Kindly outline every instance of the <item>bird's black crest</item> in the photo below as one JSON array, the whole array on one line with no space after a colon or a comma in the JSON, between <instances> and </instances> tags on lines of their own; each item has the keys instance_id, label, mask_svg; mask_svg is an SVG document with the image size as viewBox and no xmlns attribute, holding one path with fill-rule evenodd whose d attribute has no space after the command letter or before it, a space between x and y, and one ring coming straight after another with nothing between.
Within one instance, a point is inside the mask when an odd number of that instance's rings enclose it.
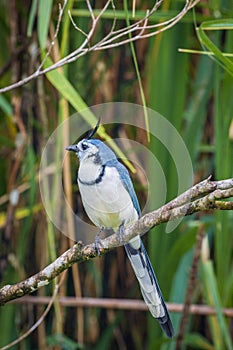
<instances>
[{"instance_id":1,"label":"bird's black crest","mask_svg":"<svg viewBox=\"0 0 233 350\"><path fill-rule=\"evenodd\" d=\"M94 130L93 128L89 133L87 137L87 139L90 139L94 136L98 129L100 124L100 118L99 118L97 123L95 127L94 126Z\"/></svg>"}]
</instances>

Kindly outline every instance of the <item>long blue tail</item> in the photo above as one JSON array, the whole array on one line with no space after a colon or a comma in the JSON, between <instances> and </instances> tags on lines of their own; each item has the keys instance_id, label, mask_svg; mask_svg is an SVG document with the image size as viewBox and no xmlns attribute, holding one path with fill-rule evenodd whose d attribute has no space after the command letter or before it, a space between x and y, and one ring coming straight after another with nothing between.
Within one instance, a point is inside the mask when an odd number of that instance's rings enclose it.
<instances>
[{"instance_id":1,"label":"long blue tail","mask_svg":"<svg viewBox=\"0 0 233 350\"><path fill-rule=\"evenodd\" d=\"M125 247L126 251L132 266L140 285L141 291L144 299L153 317L155 317L159 323L162 329L169 338L172 338L174 335L174 331L172 323L165 303L160 289L153 269L147 253L145 248L139 236L130 241Z\"/></svg>"}]
</instances>

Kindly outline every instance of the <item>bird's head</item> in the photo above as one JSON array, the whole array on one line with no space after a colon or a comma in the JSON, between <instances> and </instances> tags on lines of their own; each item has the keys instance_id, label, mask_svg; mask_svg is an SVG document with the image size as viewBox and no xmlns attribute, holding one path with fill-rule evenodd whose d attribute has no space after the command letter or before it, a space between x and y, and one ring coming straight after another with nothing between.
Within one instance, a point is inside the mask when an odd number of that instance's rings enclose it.
<instances>
[{"instance_id":1,"label":"bird's head","mask_svg":"<svg viewBox=\"0 0 233 350\"><path fill-rule=\"evenodd\" d=\"M93 136L97 130L99 126L99 120L95 128L90 132L88 136L80 141L76 144L66 147L66 150L74 152L81 162L89 161L93 161L95 164L99 164L104 165L108 161L112 161L110 160L116 159L115 153L106 145L104 143L97 139L92 139Z\"/></svg>"},{"instance_id":2,"label":"bird's head","mask_svg":"<svg viewBox=\"0 0 233 350\"><path fill-rule=\"evenodd\" d=\"M92 158L93 158L93 161L98 158L99 150L98 146L94 144L93 143L94 140L84 139L78 142L78 143L67 147L66 150L74 152L78 158L82 161Z\"/></svg>"}]
</instances>

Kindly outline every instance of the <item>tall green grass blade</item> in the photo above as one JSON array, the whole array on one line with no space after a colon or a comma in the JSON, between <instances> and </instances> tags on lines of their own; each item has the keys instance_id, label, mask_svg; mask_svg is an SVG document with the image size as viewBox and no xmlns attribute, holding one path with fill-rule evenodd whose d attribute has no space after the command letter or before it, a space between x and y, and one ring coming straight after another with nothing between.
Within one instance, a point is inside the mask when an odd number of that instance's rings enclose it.
<instances>
[{"instance_id":1,"label":"tall green grass blade","mask_svg":"<svg viewBox=\"0 0 233 350\"><path fill-rule=\"evenodd\" d=\"M203 261L201 267L202 265L202 279L204 282L205 294L209 304L215 307L217 319L218 323L214 322L210 323L211 327L212 335L215 341L216 350L224 349L224 344L228 350L233 350L233 345L231 339L222 310L221 300L218 289L216 278L214 274L213 265L211 261Z\"/></svg>"},{"instance_id":2,"label":"tall green grass blade","mask_svg":"<svg viewBox=\"0 0 233 350\"><path fill-rule=\"evenodd\" d=\"M33 0L31 6L29 16L29 18L27 30L27 36L31 37L32 35L33 26L36 16L36 12L37 8L38 0Z\"/></svg>"},{"instance_id":3,"label":"tall green grass blade","mask_svg":"<svg viewBox=\"0 0 233 350\"><path fill-rule=\"evenodd\" d=\"M131 40L130 45L130 47L133 61L135 68L136 73L139 86L140 93L142 101L144 115L145 119L145 123L147 132L147 137L149 143L150 141L149 122L148 118L148 114L146 106L146 100L142 83L141 74L140 76L139 66L137 60L136 54L134 46L134 44ZM127 5L127 0L124 0L124 7L126 19L127 26L131 26L130 25L129 13ZM132 34L130 32L129 34L129 38L132 38Z\"/></svg>"},{"instance_id":4,"label":"tall green grass blade","mask_svg":"<svg viewBox=\"0 0 233 350\"><path fill-rule=\"evenodd\" d=\"M60 56L63 57L64 57L69 47L70 40L69 36L69 32L71 23L70 18L68 14L68 10L71 11L72 11L74 0L69 0L67 4L67 11L64 12L62 26L62 36L60 48ZM63 69L67 70L67 66L64 66Z\"/></svg>"},{"instance_id":5,"label":"tall green grass blade","mask_svg":"<svg viewBox=\"0 0 233 350\"><path fill-rule=\"evenodd\" d=\"M214 56L216 60L224 70L228 72L232 77L233 75L233 62L228 57L224 56L222 52L209 38L205 32L209 30L213 31L218 30L226 30L233 29L233 20L229 19L225 20L224 19L222 20L218 20L203 22L200 26L197 31L197 35L201 44L214 54Z\"/></svg>"},{"instance_id":6,"label":"tall green grass blade","mask_svg":"<svg viewBox=\"0 0 233 350\"><path fill-rule=\"evenodd\" d=\"M163 33L162 37L157 36L155 39L151 40L151 44L147 62L147 77L148 103L149 107L157 111L165 117L179 132L183 125L183 112L186 100L186 92L188 61L188 57L177 52L179 46L184 46L188 41L191 27L185 26L179 24L174 31L167 32ZM159 283L163 292L165 299L168 300L168 295L171 290L172 281L176 272L178 256L176 262L168 261L168 257L171 250L178 238L178 228L169 236L164 234L165 229L165 225L161 225L160 227L153 229L149 236L150 257L158 278ZM165 145L163 145L158 141L151 137L150 149L155 155L162 167L166 177L167 193L166 201L176 196L178 186L176 165L167 150ZM149 319L148 331L149 337L149 344L148 349L155 349L155 337L159 338L161 334L159 330L155 329L154 320ZM160 184L155 181L150 184L154 202L151 205L151 209L157 208L156 195ZM166 278L168 270L170 278ZM188 185L182 183L184 187ZM183 276L185 280L185 271Z\"/></svg>"},{"instance_id":7,"label":"tall green grass blade","mask_svg":"<svg viewBox=\"0 0 233 350\"><path fill-rule=\"evenodd\" d=\"M25 217L21 230L21 238L18 244L17 249L17 253L20 263L24 263L22 262L25 261L25 257L27 253L27 249L28 247L27 243L29 238L30 233L30 229L33 219L33 211L35 207L37 182L36 179L36 168L35 170L36 158L34 152L31 146L29 145L28 145L26 154L25 165L25 170L26 174L29 174L29 183L30 185L28 193L28 201L27 199L28 207L28 216Z\"/></svg>"},{"instance_id":8,"label":"tall green grass blade","mask_svg":"<svg viewBox=\"0 0 233 350\"><path fill-rule=\"evenodd\" d=\"M229 131L232 119L233 101L233 82L231 77L227 74L223 77L221 69L217 68L215 75L215 96L216 96L214 104L215 130L215 156L216 178L225 178L233 176L233 166L232 157L233 151L232 142L229 137ZM232 219L233 220L232 212L217 212L215 215L215 244L216 268L218 284L221 296L225 305L232 305L232 292L229 288L230 284L226 282L229 281L229 276L232 276L233 252ZM233 51L233 41L232 32L227 34L231 37L226 40L227 48L231 47Z\"/></svg>"},{"instance_id":9,"label":"tall green grass blade","mask_svg":"<svg viewBox=\"0 0 233 350\"><path fill-rule=\"evenodd\" d=\"M46 42L48 34L49 29L49 25L51 14L53 1L51 0L39 0L38 9L38 37L41 49L44 49L46 46Z\"/></svg>"},{"instance_id":10,"label":"tall green grass blade","mask_svg":"<svg viewBox=\"0 0 233 350\"><path fill-rule=\"evenodd\" d=\"M207 57L200 57L198 65L196 69L196 74L194 82L192 86L192 92L188 101L187 107L185 111L186 126L185 130L184 135L185 142L188 148L192 161L194 162L199 153L200 149L199 147L202 139L203 128L206 120L206 116L207 106L209 102L209 99L212 93L213 79L213 69L214 63ZM196 166L198 166L198 163L192 163Z\"/></svg>"},{"instance_id":11,"label":"tall green grass blade","mask_svg":"<svg viewBox=\"0 0 233 350\"><path fill-rule=\"evenodd\" d=\"M178 268L177 267L175 276L172 281L172 285L170 293L170 297L173 302L182 303L184 302L186 291L187 283L189 276L189 272L193 257L193 250L191 249L186 253L184 254L180 260ZM176 335L178 331L181 315L182 314L175 314L171 315L174 328L175 332ZM175 342L173 342L163 347L162 350L164 349L171 350L175 349Z\"/></svg>"}]
</instances>

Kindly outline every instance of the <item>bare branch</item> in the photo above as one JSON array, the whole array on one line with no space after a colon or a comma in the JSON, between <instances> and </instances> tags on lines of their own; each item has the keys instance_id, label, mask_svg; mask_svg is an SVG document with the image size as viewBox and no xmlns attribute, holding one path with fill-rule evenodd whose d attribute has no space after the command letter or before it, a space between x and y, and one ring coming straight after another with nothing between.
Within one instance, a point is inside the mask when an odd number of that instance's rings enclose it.
<instances>
[{"instance_id":1,"label":"bare branch","mask_svg":"<svg viewBox=\"0 0 233 350\"><path fill-rule=\"evenodd\" d=\"M222 209L233 210L233 201L229 201L229 198L233 197L233 178L219 181L212 181L208 178L194 186L182 194L172 201L160 208L143 216L137 221L126 228L121 241L119 241L119 236L115 234L102 240L99 249L101 255L112 249L124 244L137 235L142 235L150 230L154 226L201 211L213 209L222 210ZM75 263L83 262L95 257L97 255L94 243L84 246L80 241L60 256L55 261L33 276L25 280L14 285L6 285L0 289L0 305L12 300L31 293L45 285L49 284L53 279Z\"/></svg>"},{"instance_id":2,"label":"bare branch","mask_svg":"<svg viewBox=\"0 0 233 350\"><path fill-rule=\"evenodd\" d=\"M86 0L87 6L88 7L93 23L95 21L95 17L93 11L93 10L89 1L90 0Z\"/></svg>"},{"instance_id":3,"label":"bare branch","mask_svg":"<svg viewBox=\"0 0 233 350\"><path fill-rule=\"evenodd\" d=\"M128 26L115 30L117 20L114 0L108 0L96 16L95 15L89 0L86 0L87 8L90 14L91 23L91 27L88 34L84 32L81 28L76 25L70 13L69 15L72 25L85 36L83 43L76 49L47 68L42 68L48 56L49 56L55 40L57 37L62 17L67 1L65 0L63 6L60 5L59 10L58 24L57 25L54 37L50 44L46 55L42 61L36 72L25 78L15 83L0 89L0 93L8 91L21 86L40 76L60 67L77 60L82 56L90 52L95 51L104 50L117 47L142 39L148 38L157 35L162 32L167 30L172 27L183 18L185 14L197 4L201 0L186 0L183 9L174 17L166 21L151 25L147 24L151 17L163 3L163 0L156 1L150 10L149 9L145 11L145 16L141 19ZM110 5L113 12L113 24L108 34L97 42L91 45L91 41L96 30L98 24L102 19L103 15Z\"/></svg>"},{"instance_id":4,"label":"bare branch","mask_svg":"<svg viewBox=\"0 0 233 350\"><path fill-rule=\"evenodd\" d=\"M82 298L77 297L59 296L57 299L60 305L68 307L74 307L97 308L113 309L126 310L135 310L148 311L148 307L143 300L131 299L102 298L80 297ZM40 296L26 296L23 298L12 301L12 303L25 304L44 305L49 303L52 297ZM204 305L190 304L189 314L203 315L207 315L209 316L216 315L216 308ZM167 308L168 307L169 312L182 313L184 305L176 303L166 303ZM233 317L233 308L223 308L222 311L223 314L228 317Z\"/></svg>"}]
</instances>

